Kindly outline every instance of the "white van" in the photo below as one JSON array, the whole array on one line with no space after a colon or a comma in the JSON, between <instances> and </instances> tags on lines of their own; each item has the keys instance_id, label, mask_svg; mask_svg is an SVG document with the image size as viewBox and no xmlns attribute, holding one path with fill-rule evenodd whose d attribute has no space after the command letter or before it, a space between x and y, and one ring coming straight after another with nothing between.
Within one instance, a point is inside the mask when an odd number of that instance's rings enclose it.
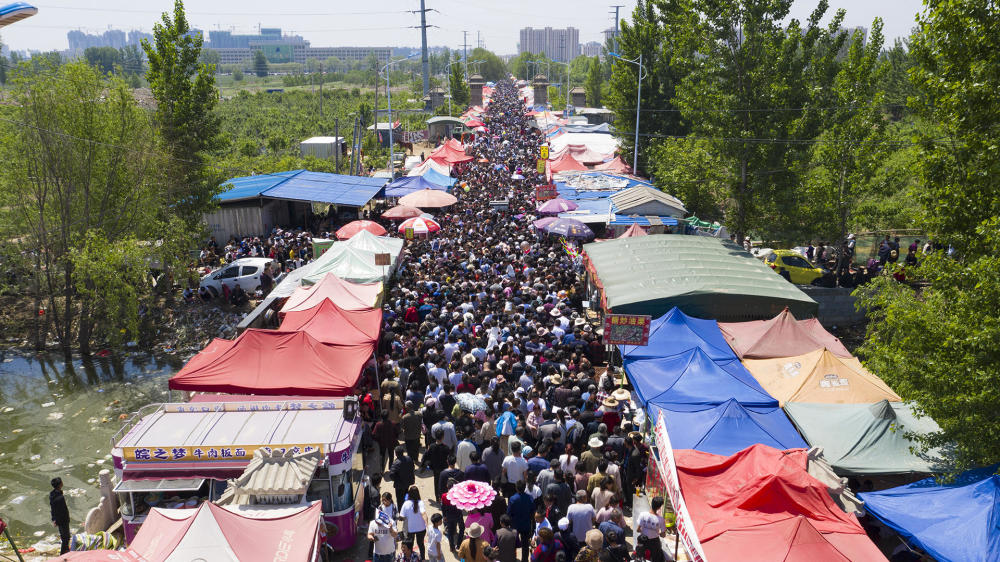
<instances>
[{"instance_id":1,"label":"white van","mask_svg":"<svg viewBox=\"0 0 1000 562\"><path fill-rule=\"evenodd\" d=\"M223 267L204 276L199 285L208 288L216 297L223 292L222 286L224 285L232 289L238 284L244 290L252 294L260 287L260 279L265 267L269 266L273 260L269 258L260 257L240 258Z\"/></svg>"}]
</instances>

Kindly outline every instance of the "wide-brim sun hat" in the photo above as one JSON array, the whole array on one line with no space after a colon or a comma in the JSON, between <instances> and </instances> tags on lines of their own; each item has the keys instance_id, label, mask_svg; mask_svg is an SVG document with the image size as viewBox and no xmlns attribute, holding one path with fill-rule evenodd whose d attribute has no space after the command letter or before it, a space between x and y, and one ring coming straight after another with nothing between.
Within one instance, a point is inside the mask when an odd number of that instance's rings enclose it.
<instances>
[{"instance_id":1,"label":"wide-brim sun hat","mask_svg":"<svg viewBox=\"0 0 1000 562\"><path fill-rule=\"evenodd\" d=\"M482 526L478 523L473 523L467 531L467 535L471 538L479 538L482 534L484 530Z\"/></svg>"},{"instance_id":2,"label":"wide-brim sun hat","mask_svg":"<svg viewBox=\"0 0 1000 562\"><path fill-rule=\"evenodd\" d=\"M603 442L599 439L595 437L591 438L588 442L588 446L592 448L598 448L603 447Z\"/></svg>"},{"instance_id":3,"label":"wide-brim sun hat","mask_svg":"<svg viewBox=\"0 0 1000 562\"><path fill-rule=\"evenodd\" d=\"M612 397L620 402L622 401L626 401L630 400L630 395L629 391L625 389L620 387L612 393Z\"/></svg>"},{"instance_id":4,"label":"wide-brim sun hat","mask_svg":"<svg viewBox=\"0 0 1000 562\"><path fill-rule=\"evenodd\" d=\"M618 406L618 400L613 396L608 396L603 402L604 407L614 408Z\"/></svg>"}]
</instances>

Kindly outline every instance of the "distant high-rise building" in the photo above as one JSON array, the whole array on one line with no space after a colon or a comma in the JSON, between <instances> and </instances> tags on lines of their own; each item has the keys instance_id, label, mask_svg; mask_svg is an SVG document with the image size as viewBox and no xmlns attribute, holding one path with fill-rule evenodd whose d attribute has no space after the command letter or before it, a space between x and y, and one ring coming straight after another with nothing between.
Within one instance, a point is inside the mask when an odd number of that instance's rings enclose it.
<instances>
[{"instance_id":1,"label":"distant high-rise building","mask_svg":"<svg viewBox=\"0 0 1000 562\"><path fill-rule=\"evenodd\" d=\"M88 34L78 30L68 31L67 36L70 56L80 55L88 47L111 47L119 49L128 46L139 46L142 39L153 39L151 34L135 30L126 32L121 30L110 29L100 34Z\"/></svg>"},{"instance_id":2,"label":"distant high-rise building","mask_svg":"<svg viewBox=\"0 0 1000 562\"><path fill-rule=\"evenodd\" d=\"M600 56L602 52L603 45L599 42L595 41L591 41L586 43L582 47L582 55L589 57Z\"/></svg>"},{"instance_id":3,"label":"distant high-rise building","mask_svg":"<svg viewBox=\"0 0 1000 562\"><path fill-rule=\"evenodd\" d=\"M536 54L543 53L552 60L563 62L568 62L580 55L579 30L575 28L555 29L548 27L541 29L528 27L520 30L520 41L518 47L518 53L532 53Z\"/></svg>"}]
</instances>

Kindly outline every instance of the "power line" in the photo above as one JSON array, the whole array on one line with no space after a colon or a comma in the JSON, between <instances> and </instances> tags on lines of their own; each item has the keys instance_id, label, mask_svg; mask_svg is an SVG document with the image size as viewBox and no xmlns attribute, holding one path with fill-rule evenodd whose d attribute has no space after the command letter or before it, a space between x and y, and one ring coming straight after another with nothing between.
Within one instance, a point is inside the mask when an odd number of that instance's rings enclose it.
<instances>
[{"instance_id":1,"label":"power line","mask_svg":"<svg viewBox=\"0 0 1000 562\"><path fill-rule=\"evenodd\" d=\"M383 10L381 11L347 11L323 12L239 12L239 15L258 16L294 16L330 16L396 14L406 13L406 10ZM164 10L150 9L112 9L76 6L37 5L39 7L45 9L114 13L128 13L157 14L164 13ZM233 12L212 12L184 11L189 15L222 16L232 16Z\"/></svg>"}]
</instances>

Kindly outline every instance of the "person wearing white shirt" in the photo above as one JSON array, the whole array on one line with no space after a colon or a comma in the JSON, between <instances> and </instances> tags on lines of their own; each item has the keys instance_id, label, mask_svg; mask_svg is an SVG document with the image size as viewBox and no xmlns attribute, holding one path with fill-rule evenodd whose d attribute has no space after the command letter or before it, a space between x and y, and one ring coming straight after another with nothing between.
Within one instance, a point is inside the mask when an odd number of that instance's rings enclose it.
<instances>
[{"instance_id":1,"label":"person wearing white shirt","mask_svg":"<svg viewBox=\"0 0 1000 562\"><path fill-rule=\"evenodd\" d=\"M464 373L460 371L456 371L448 374L448 379L452 386L456 388L462 383L462 377Z\"/></svg>"},{"instance_id":2,"label":"person wearing white shirt","mask_svg":"<svg viewBox=\"0 0 1000 562\"><path fill-rule=\"evenodd\" d=\"M650 539L654 539L665 535L665 522L663 516L659 514L659 510L663 507L664 501L662 497L654 497L651 502L651 511L641 513L635 520L635 523L637 532Z\"/></svg>"},{"instance_id":3,"label":"person wearing white shirt","mask_svg":"<svg viewBox=\"0 0 1000 562\"><path fill-rule=\"evenodd\" d=\"M408 537L412 537L415 545L419 547L421 559L426 559L424 538L426 534L427 524L427 511L424 502L421 500L419 491L416 485L411 485L407 492L406 498L400 510L400 517L405 523L405 529Z\"/></svg>"},{"instance_id":4,"label":"person wearing white shirt","mask_svg":"<svg viewBox=\"0 0 1000 562\"><path fill-rule=\"evenodd\" d=\"M528 469L528 462L521 456L522 444L520 441L515 441L511 438L510 448L512 452L502 461L502 473L507 482L514 484L521 481L525 480L525 474Z\"/></svg>"},{"instance_id":5,"label":"person wearing white shirt","mask_svg":"<svg viewBox=\"0 0 1000 562\"><path fill-rule=\"evenodd\" d=\"M450 341L444 345L444 354L446 361L450 363L455 352L459 350L459 346L457 342Z\"/></svg>"},{"instance_id":6,"label":"person wearing white shirt","mask_svg":"<svg viewBox=\"0 0 1000 562\"><path fill-rule=\"evenodd\" d=\"M458 442L455 430L454 424L446 419L442 419L432 426L431 434L433 435L437 429L441 429L444 433L444 443L449 446L450 449L454 451L457 447Z\"/></svg>"}]
</instances>

